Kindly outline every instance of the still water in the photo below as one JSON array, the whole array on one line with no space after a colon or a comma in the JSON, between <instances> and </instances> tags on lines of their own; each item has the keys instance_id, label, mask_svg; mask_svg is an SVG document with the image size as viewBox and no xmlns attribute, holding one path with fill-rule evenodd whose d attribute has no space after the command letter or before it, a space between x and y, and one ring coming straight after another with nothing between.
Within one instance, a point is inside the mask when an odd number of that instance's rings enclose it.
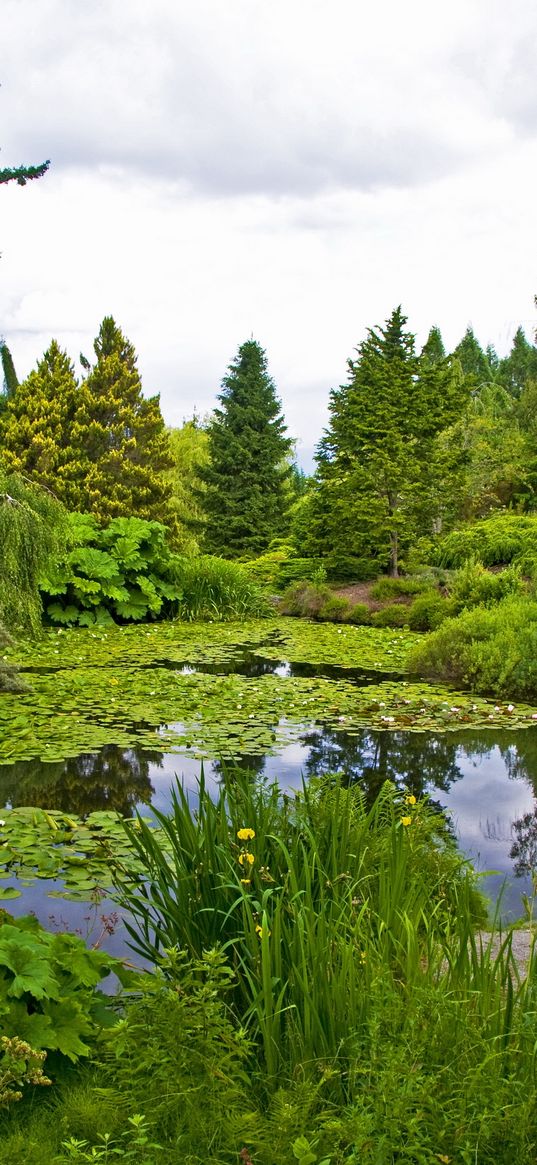
<instances>
[{"instance_id":1,"label":"still water","mask_svg":"<svg viewBox=\"0 0 537 1165\"><path fill-rule=\"evenodd\" d=\"M233 764L288 788L298 788L310 775L342 771L372 799L386 778L419 796L425 793L437 807L447 813L462 850L484 876L482 886L494 902L500 894L500 910L504 921L523 916L522 894L531 894L530 868L537 867L537 727L514 731L482 730L438 733L357 731L351 734L317 726L303 728L300 736L269 757L237 755ZM148 752L138 748L121 749L111 744L98 752L55 763L32 761L0 766L0 805L36 805L81 814L104 808L130 815L139 810L147 815L151 806L166 811L174 781L178 779L194 792L201 762L186 753ZM87 907L46 896L47 884L42 882L24 889L22 897L8 904L16 915L33 909L44 924L88 931L96 923L88 941L95 941L101 928L99 915L113 910L113 905L104 903L93 920ZM233 779L232 763L204 762L206 781L216 784L224 778ZM124 939L120 928L104 943L111 952L125 954Z\"/></svg>"}]
</instances>

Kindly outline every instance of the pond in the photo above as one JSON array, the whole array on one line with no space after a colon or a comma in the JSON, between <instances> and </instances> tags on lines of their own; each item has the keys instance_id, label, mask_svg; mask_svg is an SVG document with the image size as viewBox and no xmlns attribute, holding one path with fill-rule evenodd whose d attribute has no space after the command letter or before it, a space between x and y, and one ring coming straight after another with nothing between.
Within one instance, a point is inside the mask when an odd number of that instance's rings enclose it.
<instances>
[{"instance_id":1,"label":"pond","mask_svg":"<svg viewBox=\"0 0 537 1165\"><path fill-rule=\"evenodd\" d=\"M283 788L296 788L311 775L341 771L372 798L387 778L418 796L426 792L439 809L447 811L461 848L479 871L489 871L482 884L493 900L503 886L501 913L506 920L523 915L521 894L532 892L528 868L537 865L537 712L527 706L504 705L424 684L406 671L406 655L416 636L398 632L280 620L250 624L111 629L98 634L84 631L51 635L35 650L18 655L31 690L21 696L3 695L0 700L0 804L9 807L32 805L82 815L109 808L127 816L150 805L165 811L176 776L194 790L202 759L207 780L232 779L234 766L279 782ZM18 914L33 908L44 923L85 930L113 909L105 903L93 913L86 905L46 897L52 886L44 881L28 886L7 908ZM121 951L123 940L120 932L107 936L107 949Z\"/></svg>"}]
</instances>

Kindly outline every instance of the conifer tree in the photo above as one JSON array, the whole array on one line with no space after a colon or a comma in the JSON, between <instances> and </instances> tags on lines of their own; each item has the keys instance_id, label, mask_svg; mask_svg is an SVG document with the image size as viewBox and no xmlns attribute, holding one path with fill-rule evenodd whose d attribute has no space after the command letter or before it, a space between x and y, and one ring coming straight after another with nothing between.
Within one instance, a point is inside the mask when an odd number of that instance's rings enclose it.
<instances>
[{"instance_id":1,"label":"conifer tree","mask_svg":"<svg viewBox=\"0 0 537 1165\"><path fill-rule=\"evenodd\" d=\"M73 367L66 354L54 339L35 370L9 395L0 430L1 455L4 466L11 471L21 472L33 481L45 487L70 509L77 509L80 501L80 484L87 471L87 459L84 452L73 444L73 429L78 409L78 387Z\"/></svg>"},{"instance_id":2,"label":"conifer tree","mask_svg":"<svg viewBox=\"0 0 537 1165\"><path fill-rule=\"evenodd\" d=\"M204 543L209 552L231 557L254 556L266 550L272 539L285 530L287 496L286 483L289 472L288 459L292 443L285 435L286 429L274 384L268 373L266 355L260 345L252 339L240 345L237 355L222 382L222 390L218 398L221 403L208 427L210 462L199 473L205 489L201 498L206 517Z\"/></svg>"},{"instance_id":3,"label":"conifer tree","mask_svg":"<svg viewBox=\"0 0 537 1165\"><path fill-rule=\"evenodd\" d=\"M438 326L433 326L430 330L427 340L422 348L421 357L433 364L437 364L445 359L446 353L442 337L441 332Z\"/></svg>"},{"instance_id":4,"label":"conifer tree","mask_svg":"<svg viewBox=\"0 0 537 1165\"><path fill-rule=\"evenodd\" d=\"M349 360L349 381L330 395L330 424L319 446L315 511L317 552L329 556L337 573L337 564L348 558L377 560L378 565L388 565L393 576L398 573L401 548L414 535L429 495L433 506L436 494L434 478L440 471L436 449L436 438L460 413L465 397L464 387L447 360L436 363L415 355L414 336L405 330L406 319L398 307L382 329L370 330L358 351L358 360Z\"/></svg>"},{"instance_id":5,"label":"conifer tree","mask_svg":"<svg viewBox=\"0 0 537 1165\"><path fill-rule=\"evenodd\" d=\"M510 354L500 362L500 374L502 382L510 393L516 398L520 398L528 382L537 380L537 348L527 340L523 329L519 326L514 336Z\"/></svg>"},{"instance_id":6,"label":"conifer tree","mask_svg":"<svg viewBox=\"0 0 537 1165\"><path fill-rule=\"evenodd\" d=\"M3 380L2 390L3 400L4 404L8 398L12 397L18 385L18 381L12 356L10 351L4 339L0 339L0 357L2 366Z\"/></svg>"},{"instance_id":7,"label":"conifer tree","mask_svg":"<svg viewBox=\"0 0 537 1165\"><path fill-rule=\"evenodd\" d=\"M150 520L166 521L168 500L172 489L162 473L173 465L158 396L144 398L134 349L111 317L105 317L94 345L96 362L79 388L77 412L72 434L74 447L84 451L87 463L80 487L77 509L91 512L102 522L117 516L133 515Z\"/></svg>"},{"instance_id":8,"label":"conifer tree","mask_svg":"<svg viewBox=\"0 0 537 1165\"><path fill-rule=\"evenodd\" d=\"M464 336L453 352L453 356L459 360L464 376L471 378L471 383L475 387L488 382L490 378L490 366L486 356L470 325L469 324Z\"/></svg>"}]
</instances>

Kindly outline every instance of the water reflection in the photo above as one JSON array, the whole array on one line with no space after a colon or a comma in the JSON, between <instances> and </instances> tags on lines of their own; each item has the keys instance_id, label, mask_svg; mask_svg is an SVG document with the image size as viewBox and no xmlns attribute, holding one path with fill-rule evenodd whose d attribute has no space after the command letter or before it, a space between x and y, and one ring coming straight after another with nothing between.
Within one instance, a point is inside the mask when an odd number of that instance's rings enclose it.
<instances>
[{"instance_id":1,"label":"water reflection","mask_svg":"<svg viewBox=\"0 0 537 1165\"><path fill-rule=\"evenodd\" d=\"M137 804L150 802L154 792L150 777L150 770L158 769L162 763L162 754L145 751L135 747L124 750L114 745L107 745L98 753L82 754L78 757L52 763L37 761L19 762L0 766L0 804L13 807L31 805L43 808L53 808L83 816L93 811L105 809L114 810L124 816L131 816Z\"/></svg>"},{"instance_id":2,"label":"water reflection","mask_svg":"<svg viewBox=\"0 0 537 1165\"><path fill-rule=\"evenodd\" d=\"M370 802L387 779L419 796L426 793L438 808L448 812L463 851L480 870L496 871L484 884L493 897L497 895L506 875L510 878L501 909L505 917L521 915L521 892L530 892L529 871L537 867L537 727L513 732L484 730L443 733L394 732L359 730L350 733L319 726L305 726L300 736L270 756L239 753L230 761L209 760L203 765L209 788L233 777L233 768L241 768L256 776L278 781L283 788L299 788L304 777L342 771L350 781L360 784ZM97 809L113 809L126 816L149 804L165 812L175 776L195 792L201 761L186 753L148 752L137 746L125 749L110 744L100 751L57 763L20 762L0 767L0 805L35 805L83 815Z\"/></svg>"}]
</instances>

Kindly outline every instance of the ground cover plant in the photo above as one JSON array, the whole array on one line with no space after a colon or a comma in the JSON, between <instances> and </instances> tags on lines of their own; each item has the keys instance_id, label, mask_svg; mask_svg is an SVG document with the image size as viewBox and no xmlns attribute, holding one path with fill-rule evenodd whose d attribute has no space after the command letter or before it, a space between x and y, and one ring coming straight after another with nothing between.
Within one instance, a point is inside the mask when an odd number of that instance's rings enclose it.
<instances>
[{"instance_id":1,"label":"ground cover plant","mask_svg":"<svg viewBox=\"0 0 537 1165\"><path fill-rule=\"evenodd\" d=\"M535 561L535 546L537 530L537 518L530 514L517 514L510 512L501 512L473 523L466 524L430 544L427 557L430 562L438 566L453 568L461 567L469 559L479 560L484 566L506 565L513 562L527 565Z\"/></svg>"}]
</instances>

